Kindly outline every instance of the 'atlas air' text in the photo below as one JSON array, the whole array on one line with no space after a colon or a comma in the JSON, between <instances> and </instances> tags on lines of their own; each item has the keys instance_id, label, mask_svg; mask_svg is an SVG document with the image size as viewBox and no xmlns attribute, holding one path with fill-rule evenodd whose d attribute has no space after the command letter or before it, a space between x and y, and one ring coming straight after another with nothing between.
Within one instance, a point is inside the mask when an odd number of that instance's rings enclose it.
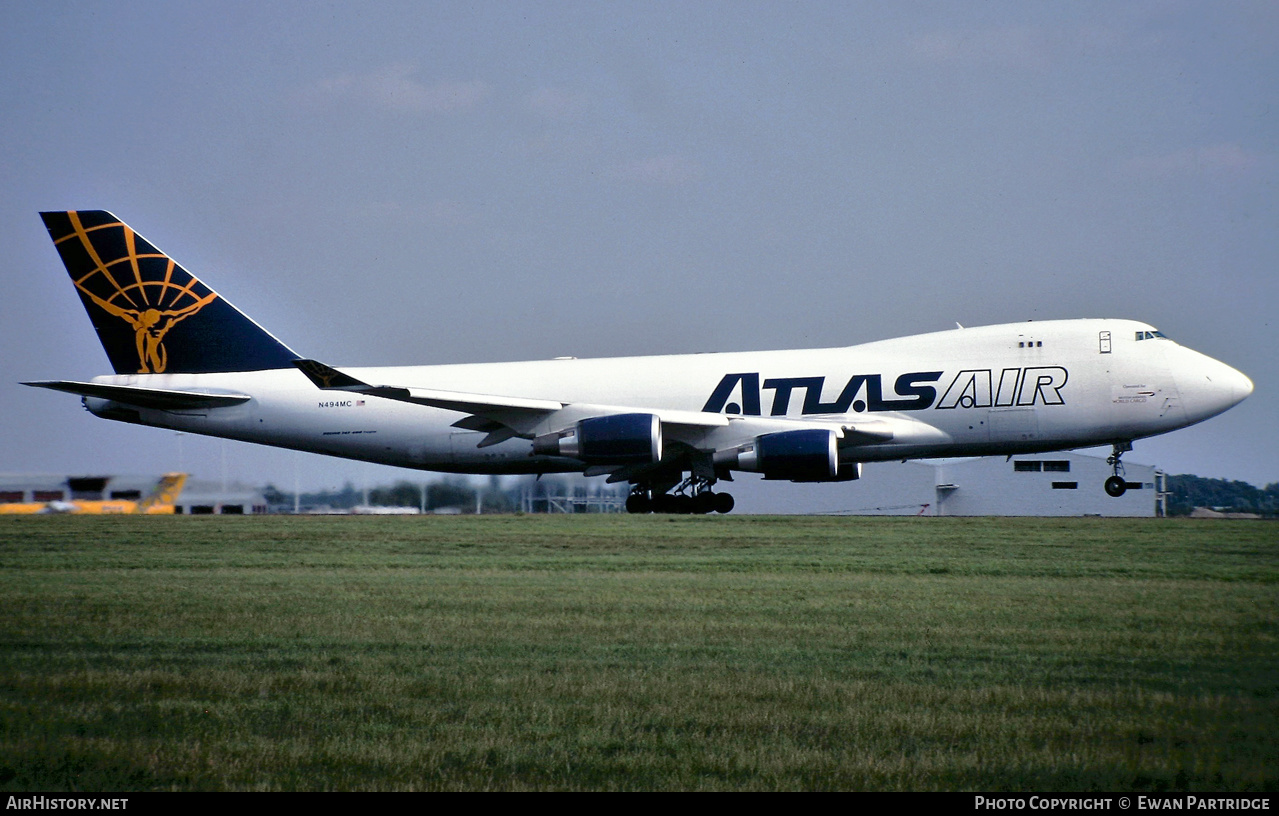
<instances>
[{"instance_id":1,"label":"'atlas air' text","mask_svg":"<svg viewBox=\"0 0 1279 816\"><path fill-rule=\"evenodd\" d=\"M897 377L893 383L891 395L885 396L882 374L857 374L852 376L832 400L825 400L826 376L771 378L762 380L759 372L726 374L713 391L702 410L706 412L762 416L763 391L773 392L769 416L786 416L797 403L802 414L845 414L849 412L919 411L930 408L955 409L1049 405L1065 405L1062 391L1068 381L1068 370L1060 366L963 370L955 375L938 398L938 385L946 372L940 371L906 373Z\"/></svg>"}]
</instances>

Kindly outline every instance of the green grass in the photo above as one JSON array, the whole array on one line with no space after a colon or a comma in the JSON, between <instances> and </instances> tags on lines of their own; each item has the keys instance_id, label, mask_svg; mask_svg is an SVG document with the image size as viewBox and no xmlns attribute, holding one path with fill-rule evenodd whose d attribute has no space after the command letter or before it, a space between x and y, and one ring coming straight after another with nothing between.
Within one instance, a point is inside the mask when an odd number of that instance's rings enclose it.
<instances>
[{"instance_id":1,"label":"green grass","mask_svg":"<svg viewBox=\"0 0 1279 816\"><path fill-rule=\"evenodd\" d=\"M1053 520L562 516L417 518L19 517L0 519L0 787L10 790L275 789L682 789L1275 790L1279 783L1279 527L1269 523L1083 519Z\"/></svg>"}]
</instances>

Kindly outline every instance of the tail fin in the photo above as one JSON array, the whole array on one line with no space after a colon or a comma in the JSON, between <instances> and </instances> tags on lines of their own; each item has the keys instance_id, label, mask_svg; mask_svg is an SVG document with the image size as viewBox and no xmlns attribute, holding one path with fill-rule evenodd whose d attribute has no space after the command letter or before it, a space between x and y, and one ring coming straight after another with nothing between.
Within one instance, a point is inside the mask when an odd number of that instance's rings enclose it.
<instances>
[{"instance_id":1,"label":"tail fin","mask_svg":"<svg viewBox=\"0 0 1279 816\"><path fill-rule=\"evenodd\" d=\"M114 216L106 211L41 212L42 218L117 374L228 372L288 368L299 356Z\"/></svg>"},{"instance_id":2,"label":"tail fin","mask_svg":"<svg viewBox=\"0 0 1279 816\"><path fill-rule=\"evenodd\" d=\"M187 478L187 473L165 473L151 494L138 502L135 513L144 514L152 514L166 512L173 512L172 508L176 503Z\"/></svg>"}]
</instances>

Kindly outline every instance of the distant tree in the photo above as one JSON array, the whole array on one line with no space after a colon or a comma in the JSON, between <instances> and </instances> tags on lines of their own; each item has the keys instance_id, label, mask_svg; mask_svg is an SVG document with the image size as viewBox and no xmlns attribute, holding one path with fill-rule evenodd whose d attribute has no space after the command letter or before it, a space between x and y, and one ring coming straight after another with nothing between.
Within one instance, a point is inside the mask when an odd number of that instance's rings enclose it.
<instances>
[{"instance_id":1,"label":"distant tree","mask_svg":"<svg viewBox=\"0 0 1279 816\"><path fill-rule=\"evenodd\" d=\"M1279 516L1279 483L1270 484L1264 490L1243 481L1205 478L1187 474L1167 476L1168 504L1168 513L1173 516L1190 514L1195 507L1206 507L1226 512L1256 513L1268 516Z\"/></svg>"},{"instance_id":2,"label":"distant tree","mask_svg":"<svg viewBox=\"0 0 1279 816\"><path fill-rule=\"evenodd\" d=\"M369 502L376 506L417 507L421 506L421 486L407 481L400 481L390 487L381 487L371 490L369 494Z\"/></svg>"},{"instance_id":3,"label":"distant tree","mask_svg":"<svg viewBox=\"0 0 1279 816\"><path fill-rule=\"evenodd\" d=\"M300 504L307 507L326 506L339 509L348 509L362 503L363 499L361 491L357 490L351 482L347 482L341 490L336 491L326 490L301 493ZM280 504L293 505L294 494L278 490L273 493L267 495L281 498ZM277 503L272 498L271 503Z\"/></svg>"},{"instance_id":4,"label":"distant tree","mask_svg":"<svg viewBox=\"0 0 1279 816\"><path fill-rule=\"evenodd\" d=\"M475 498L475 491L464 477L449 477L443 481L430 484L428 488L427 509L431 510L444 507L459 507L464 512L474 512Z\"/></svg>"},{"instance_id":5,"label":"distant tree","mask_svg":"<svg viewBox=\"0 0 1279 816\"><path fill-rule=\"evenodd\" d=\"M482 497L482 505L484 513L504 513L511 512L518 506L518 502L513 502L508 493L503 491L500 477L495 474L490 476Z\"/></svg>"},{"instance_id":6,"label":"distant tree","mask_svg":"<svg viewBox=\"0 0 1279 816\"><path fill-rule=\"evenodd\" d=\"M280 490L273 484L268 484L263 490L263 494L266 500L269 505L277 505L292 504L293 500L293 494L284 492Z\"/></svg>"}]
</instances>

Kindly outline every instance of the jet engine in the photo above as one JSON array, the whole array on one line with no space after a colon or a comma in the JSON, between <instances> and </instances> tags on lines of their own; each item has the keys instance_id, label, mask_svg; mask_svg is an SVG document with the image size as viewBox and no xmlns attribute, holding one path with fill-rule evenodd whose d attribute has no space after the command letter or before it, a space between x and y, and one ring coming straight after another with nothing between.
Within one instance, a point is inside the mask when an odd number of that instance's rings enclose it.
<instances>
[{"instance_id":1,"label":"jet engine","mask_svg":"<svg viewBox=\"0 0 1279 816\"><path fill-rule=\"evenodd\" d=\"M839 463L836 433L832 430L807 429L761 435L752 442L734 449L716 452L714 464L739 470L762 473L765 479L807 482L846 481L860 478L860 463Z\"/></svg>"},{"instance_id":2,"label":"jet engine","mask_svg":"<svg viewBox=\"0 0 1279 816\"><path fill-rule=\"evenodd\" d=\"M604 416L581 420L569 429L536 437L533 441L533 454L538 455L562 456L597 465L619 465L656 463L661 460L663 447L660 419L654 414L635 413Z\"/></svg>"}]
</instances>

